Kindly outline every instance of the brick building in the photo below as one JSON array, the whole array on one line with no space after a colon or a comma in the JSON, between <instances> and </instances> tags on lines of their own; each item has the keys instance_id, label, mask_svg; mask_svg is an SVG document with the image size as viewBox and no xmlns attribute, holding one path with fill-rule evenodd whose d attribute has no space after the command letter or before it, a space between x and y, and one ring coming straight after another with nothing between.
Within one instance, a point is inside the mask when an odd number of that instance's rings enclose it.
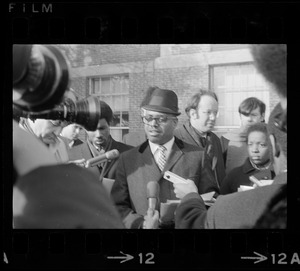
<instances>
[{"instance_id":1,"label":"brick building","mask_svg":"<svg viewBox=\"0 0 300 271\"><path fill-rule=\"evenodd\" d=\"M181 114L178 119L180 123L187 119L184 109L187 101L199 88L212 89L219 97L219 117L216 124L215 131L219 135L231 129L236 129L239 125L238 107L241 101L250 96L254 96L264 101L267 107L266 121L271 110L279 100L275 93L269 91L270 86L256 70L253 65L253 60L247 45L243 44L172 44L122 45L59 45L60 49L64 52L70 63L71 71L71 86L82 99L91 95L98 95L112 107L115 117L111 130L112 136L117 140L127 142L133 145L137 145L144 139L143 126L140 116L140 105L146 89L151 86L174 90L179 98L179 107Z\"/></svg>"}]
</instances>

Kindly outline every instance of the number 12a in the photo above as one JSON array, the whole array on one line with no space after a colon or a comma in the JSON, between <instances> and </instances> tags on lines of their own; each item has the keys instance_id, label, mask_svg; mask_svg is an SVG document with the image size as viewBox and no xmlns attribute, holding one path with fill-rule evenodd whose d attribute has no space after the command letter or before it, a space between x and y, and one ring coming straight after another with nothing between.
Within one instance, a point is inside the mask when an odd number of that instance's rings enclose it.
<instances>
[{"instance_id":1,"label":"number 12a","mask_svg":"<svg viewBox=\"0 0 300 271\"><path fill-rule=\"evenodd\" d=\"M288 264L288 263L286 259L287 259L287 254L285 253L281 253L278 255L277 262L276 261L276 254L271 254L272 258L272 264ZM290 264L294 264L295 263L300 265L300 261L298 253L294 253L291 260Z\"/></svg>"}]
</instances>

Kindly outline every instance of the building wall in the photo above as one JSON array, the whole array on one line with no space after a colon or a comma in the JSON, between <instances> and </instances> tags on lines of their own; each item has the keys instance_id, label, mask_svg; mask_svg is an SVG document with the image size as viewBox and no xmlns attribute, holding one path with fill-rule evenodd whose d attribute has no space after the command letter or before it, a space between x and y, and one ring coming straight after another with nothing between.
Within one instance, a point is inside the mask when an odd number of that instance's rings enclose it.
<instances>
[{"instance_id":1,"label":"building wall","mask_svg":"<svg viewBox=\"0 0 300 271\"><path fill-rule=\"evenodd\" d=\"M181 114L179 117L179 124L187 119L184 109L188 99L200 88L209 88L209 67L215 65L239 63L248 63L253 61L249 50L243 46L238 46L233 50L211 51L212 47L210 44L204 44L196 45L184 44L178 45L174 44L164 45L92 45L76 48L79 52L73 62L71 72L71 87L77 92L80 97L88 97L88 92L87 77L92 76L96 76L111 75L125 73L129 74L129 84L130 88L129 97L130 102L129 123L130 134L143 133L143 125L140 118L140 104L146 90L149 86L157 86L161 88L174 90L177 94L179 99L179 107ZM270 93L270 111L279 100L276 94ZM71 52L65 54L71 56Z\"/></svg>"},{"instance_id":2,"label":"building wall","mask_svg":"<svg viewBox=\"0 0 300 271\"><path fill-rule=\"evenodd\" d=\"M98 45L94 44L86 45L79 44L81 45L55 45L61 50L62 50L66 57L69 61L69 63L72 68L81 67L100 65L131 62L152 60L160 56L160 46L157 44L151 45L138 45L134 44L132 45L128 44L122 45L110 45L112 44L104 45Z\"/></svg>"},{"instance_id":3,"label":"building wall","mask_svg":"<svg viewBox=\"0 0 300 271\"><path fill-rule=\"evenodd\" d=\"M184 109L189 98L196 92L198 87L208 88L208 69L203 67L189 67L191 68L159 69L154 71L156 72L140 73L136 73L130 74L130 116L130 129L133 133L134 130L139 130L143 128L139 111L141 103L146 91L149 86L157 86L164 89L171 89L178 95L179 101L179 109L181 113L179 117L179 121L182 122L187 119Z\"/></svg>"}]
</instances>

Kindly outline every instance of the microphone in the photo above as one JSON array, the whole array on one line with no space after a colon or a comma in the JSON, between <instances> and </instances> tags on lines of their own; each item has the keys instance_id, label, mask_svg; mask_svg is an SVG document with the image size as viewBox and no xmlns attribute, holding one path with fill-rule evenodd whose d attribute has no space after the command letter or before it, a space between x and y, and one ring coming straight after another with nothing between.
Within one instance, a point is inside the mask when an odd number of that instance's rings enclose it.
<instances>
[{"instance_id":1,"label":"microphone","mask_svg":"<svg viewBox=\"0 0 300 271\"><path fill-rule=\"evenodd\" d=\"M148 205L148 209L152 210L154 214L154 212L158 204L159 200L159 185L158 183L154 181L150 181L147 185L147 193Z\"/></svg>"},{"instance_id":2,"label":"microphone","mask_svg":"<svg viewBox=\"0 0 300 271\"><path fill-rule=\"evenodd\" d=\"M90 159L86 161L85 167L87 168L95 166L105 161L115 159L119 157L119 151L116 149L114 149L107 152L96 157Z\"/></svg>"}]
</instances>

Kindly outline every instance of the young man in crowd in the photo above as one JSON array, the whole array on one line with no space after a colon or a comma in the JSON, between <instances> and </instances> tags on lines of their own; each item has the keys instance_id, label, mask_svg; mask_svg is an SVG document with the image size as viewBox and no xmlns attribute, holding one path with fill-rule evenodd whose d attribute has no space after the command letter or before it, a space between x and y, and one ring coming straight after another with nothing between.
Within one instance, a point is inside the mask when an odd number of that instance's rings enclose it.
<instances>
[{"instance_id":1,"label":"young man in crowd","mask_svg":"<svg viewBox=\"0 0 300 271\"><path fill-rule=\"evenodd\" d=\"M226 176L224 180L220 189L220 193L223 195L239 191L241 188L241 186L251 187L255 187L255 182L251 181L249 177L252 176L261 181L268 180L268 181L272 180L275 176L272 165L271 146L268 129L266 123L256 123L248 128L246 136L246 140L248 152L248 156L245 160L244 164L231 170Z\"/></svg>"},{"instance_id":2,"label":"young man in crowd","mask_svg":"<svg viewBox=\"0 0 300 271\"><path fill-rule=\"evenodd\" d=\"M110 133L110 124L113 118L113 112L109 105L103 101L100 100L101 116L98 122L97 127L95 131L87 131L88 139L87 137L87 142L74 147L69 151L69 158L76 161L81 160L82 163L91 158L96 157L114 149L118 150L120 154L132 148L132 146L127 145L121 142L119 142L113 139ZM87 168L92 172L98 177L103 178L115 179L116 170L118 162L118 158L102 162L95 166Z\"/></svg>"},{"instance_id":3,"label":"young man in crowd","mask_svg":"<svg viewBox=\"0 0 300 271\"><path fill-rule=\"evenodd\" d=\"M225 165L226 173L228 173L234 168L242 165L245 160L248 156L247 146L246 141L246 136L247 130L251 125L265 121L265 111L266 107L264 103L260 100L255 97L250 97L242 101L238 109L241 123L239 129L232 131L221 136L220 138L223 151L223 157Z\"/></svg>"}]
</instances>

